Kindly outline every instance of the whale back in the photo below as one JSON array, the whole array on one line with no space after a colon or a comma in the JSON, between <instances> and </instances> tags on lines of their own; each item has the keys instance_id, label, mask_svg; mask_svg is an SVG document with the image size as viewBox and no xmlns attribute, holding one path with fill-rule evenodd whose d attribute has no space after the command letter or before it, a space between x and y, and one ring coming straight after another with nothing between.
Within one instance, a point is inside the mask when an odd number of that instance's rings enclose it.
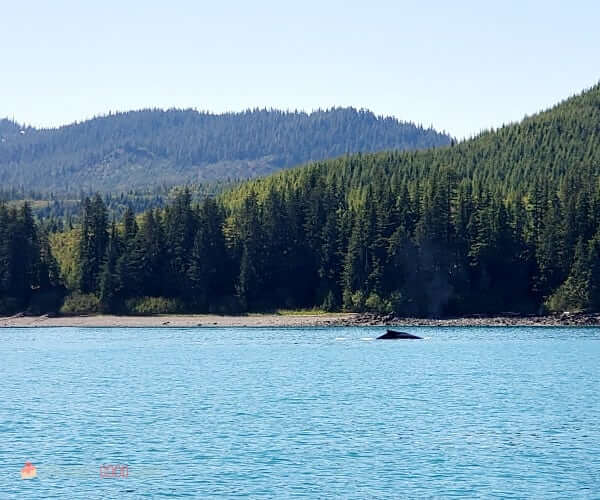
<instances>
[{"instance_id":1,"label":"whale back","mask_svg":"<svg viewBox=\"0 0 600 500\"><path fill-rule=\"evenodd\" d=\"M386 333L376 338L379 340L402 339L422 339L422 338L412 334L405 332L397 331L388 329Z\"/></svg>"}]
</instances>

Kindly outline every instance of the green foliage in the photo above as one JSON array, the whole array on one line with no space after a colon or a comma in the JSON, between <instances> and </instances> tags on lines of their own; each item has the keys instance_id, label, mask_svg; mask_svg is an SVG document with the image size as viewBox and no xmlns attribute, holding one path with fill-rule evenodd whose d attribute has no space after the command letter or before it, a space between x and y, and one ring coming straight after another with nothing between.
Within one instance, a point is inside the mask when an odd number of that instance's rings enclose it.
<instances>
[{"instance_id":1,"label":"green foliage","mask_svg":"<svg viewBox=\"0 0 600 500\"><path fill-rule=\"evenodd\" d=\"M81 232L79 227L68 231L52 233L49 237L50 247L51 254L56 261L60 272L60 279L68 289L73 290L78 287L79 279L79 242L81 238Z\"/></svg>"},{"instance_id":2,"label":"green foliage","mask_svg":"<svg viewBox=\"0 0 600 500\"><path fill-rule=\"evenodd\" d=\"M346 309L353 312L362 312L366 310L366 306L365 293L363 290L358 290L352 293L345 297L346 302Z\"/></svg>"},{"instance_id":3,"label":"green foliage","mask_svg":"<svg viewBox=\"0 0 600 500\"><path fill-rule=\"evenodd\" d=\"M387 313L392 312L389 304L382 300L380 296L376 293L372 292L368 297L365 302L365 307L368 311L382 313Z\"/></svg>"},{"instance_id":4,"label":"green foliage","mask_svg":"<svg viewBox=\"0 0 600 500\"><path fill-rule=\"evenodd\" d=\"M66 297L62 306L60 309L60 313L65 314L92 314L100 312L100 302L97 296L93 294L85 294L75 291L70 294Z\"/></svg>"},{"instance_id":5,"label":"green foliage","mask_svg":"<svg viewBox=\"0 0 600 500\"><path fill-rule=\"evenodd\" d=\"M279 309L275 312L279 315L286 316L306 316L323 315L329 312L321 308L314 307L309 309Z\"/></svg>"},{"instance_id":6,"label":"green foliage","mask_svg":"<svg viewBox=\"0 0 600 500\"><path fill-rule=\"evenodd\" d=\"M573 263L568 276L562 284L548 299L545 304L550 311L579 311L589 309L594 309L598 307L598 288L600 284L598 270L598 245L599 239L597 235L585 245L583 236L579 240L574 251Z\"/></svg>"},{"instance_id":7,"label":"green foliage","mask_svg":"<svg viewBox=\"0 0 600 500\"><path fill-rule=\"evenodd\" d=\"M565 282L551 295L545 303L548 310L556 312L568 311L570 312L586 310L590 300L586 281L579 281L570 275Z\"/></svg>"},{"instance_id":8,"label":"green foliage","mask_svg":"<svg viewBox=\"0 0 600 500\"><path fill-rule=\"evenodd\" d=\"M136 298L128 299L125 304L125 312L129 314L140 315L173 314L185 312L185 307L179 300L162 297L140 297Z\"/></svg>"}]
</instances>

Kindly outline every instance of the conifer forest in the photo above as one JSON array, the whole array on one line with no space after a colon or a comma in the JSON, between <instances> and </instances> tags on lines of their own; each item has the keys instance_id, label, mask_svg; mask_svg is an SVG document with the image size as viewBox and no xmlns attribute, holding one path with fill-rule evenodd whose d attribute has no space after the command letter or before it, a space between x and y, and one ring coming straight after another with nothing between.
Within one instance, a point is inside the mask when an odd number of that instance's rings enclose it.
<instances>
[{"instance_id":1,"label":"conifer forest","mask_svg":"<svg viewBox=\"0 0 600 500\"><path fill-rule=\"evenodd\" d=\"M164 204L135 207L124 203L120 212L109 211L105 196L98 194L83 198L80 213L68 224L53 217L35 217L28 201L16 200L0 203L0 314L11 314L19 311L76 313L87 312L123 313L190 312L238 313L289 308L319 308L329 311L371 311L408 316L437 317L480 313L600 310L600 86L596 86L544 112L465 141L419 150L347 154L243 182L198 198L184 185Z\"/></svg>"}]
</instances>

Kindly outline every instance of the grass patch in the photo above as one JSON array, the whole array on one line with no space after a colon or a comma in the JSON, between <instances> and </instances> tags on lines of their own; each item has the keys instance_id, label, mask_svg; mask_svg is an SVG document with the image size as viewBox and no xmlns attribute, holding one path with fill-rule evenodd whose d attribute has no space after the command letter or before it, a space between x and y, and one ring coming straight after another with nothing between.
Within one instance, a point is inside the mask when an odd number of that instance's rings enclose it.
<instances>
[{"instance_id":1,"label":"grass patch","mask_svg":"<svg viewBox=\"0 0 600 500\"><path fill-rule=\"evenodd\" d=\"M309 309L276 309L275 314L282 316L304 316L323 315L334 314L332 315L340 314L344 313L330 313L320 308L313 308Z\"/></svg>"},{"instance_id":2,"label":"grass patch","mask_svg":"<svg viewBox=\"0 0 600 500\"><path fill-rule=\"evenodd\" d=\"M73 314L94 314L99 312L99 300L94 294L84 294L77 292L73 292L65 298L63 305L60 309L60 313L68 315Z\"/></svg>"},{"instance_id":3,"label":"grass patch","mask_svg":"<svg viewBox=\"0 0 600 500\"><path fill-rule=\"evenodd\" d=\"M172 314L184 313L185 307L176 299L161 297L140 297L127 300L126 303L126 311L128 314L139 315L149 315Z\"/></svg>"}]
</instances>

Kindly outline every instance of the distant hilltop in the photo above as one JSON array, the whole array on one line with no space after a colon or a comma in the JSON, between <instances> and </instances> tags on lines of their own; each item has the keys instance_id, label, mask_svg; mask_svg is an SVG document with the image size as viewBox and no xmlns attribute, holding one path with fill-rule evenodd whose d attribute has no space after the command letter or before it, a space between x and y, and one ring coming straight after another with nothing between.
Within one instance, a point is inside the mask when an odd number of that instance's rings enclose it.
<instances>
[{"instance_id":1,"label":"distant hilltop","mask_svg":"<svg viewBox=\"0 0 600 500\"><path fill-rule=\"evenodd\" d=\"M28 128L8 119L0 120L0 184L6 188L17 187L39 191L68 192L83 190L116 191L151 188L155 186L257 177L307 162L342 156L347 153L423 149L451 144L451 137L444 133L390 117L377 116L368 110L349 108L333 108L309 113L259 109L236 113L214 114L192 110L164 110L152 109L112 114L52 129Z\"/></svg>"}]
</instances>

